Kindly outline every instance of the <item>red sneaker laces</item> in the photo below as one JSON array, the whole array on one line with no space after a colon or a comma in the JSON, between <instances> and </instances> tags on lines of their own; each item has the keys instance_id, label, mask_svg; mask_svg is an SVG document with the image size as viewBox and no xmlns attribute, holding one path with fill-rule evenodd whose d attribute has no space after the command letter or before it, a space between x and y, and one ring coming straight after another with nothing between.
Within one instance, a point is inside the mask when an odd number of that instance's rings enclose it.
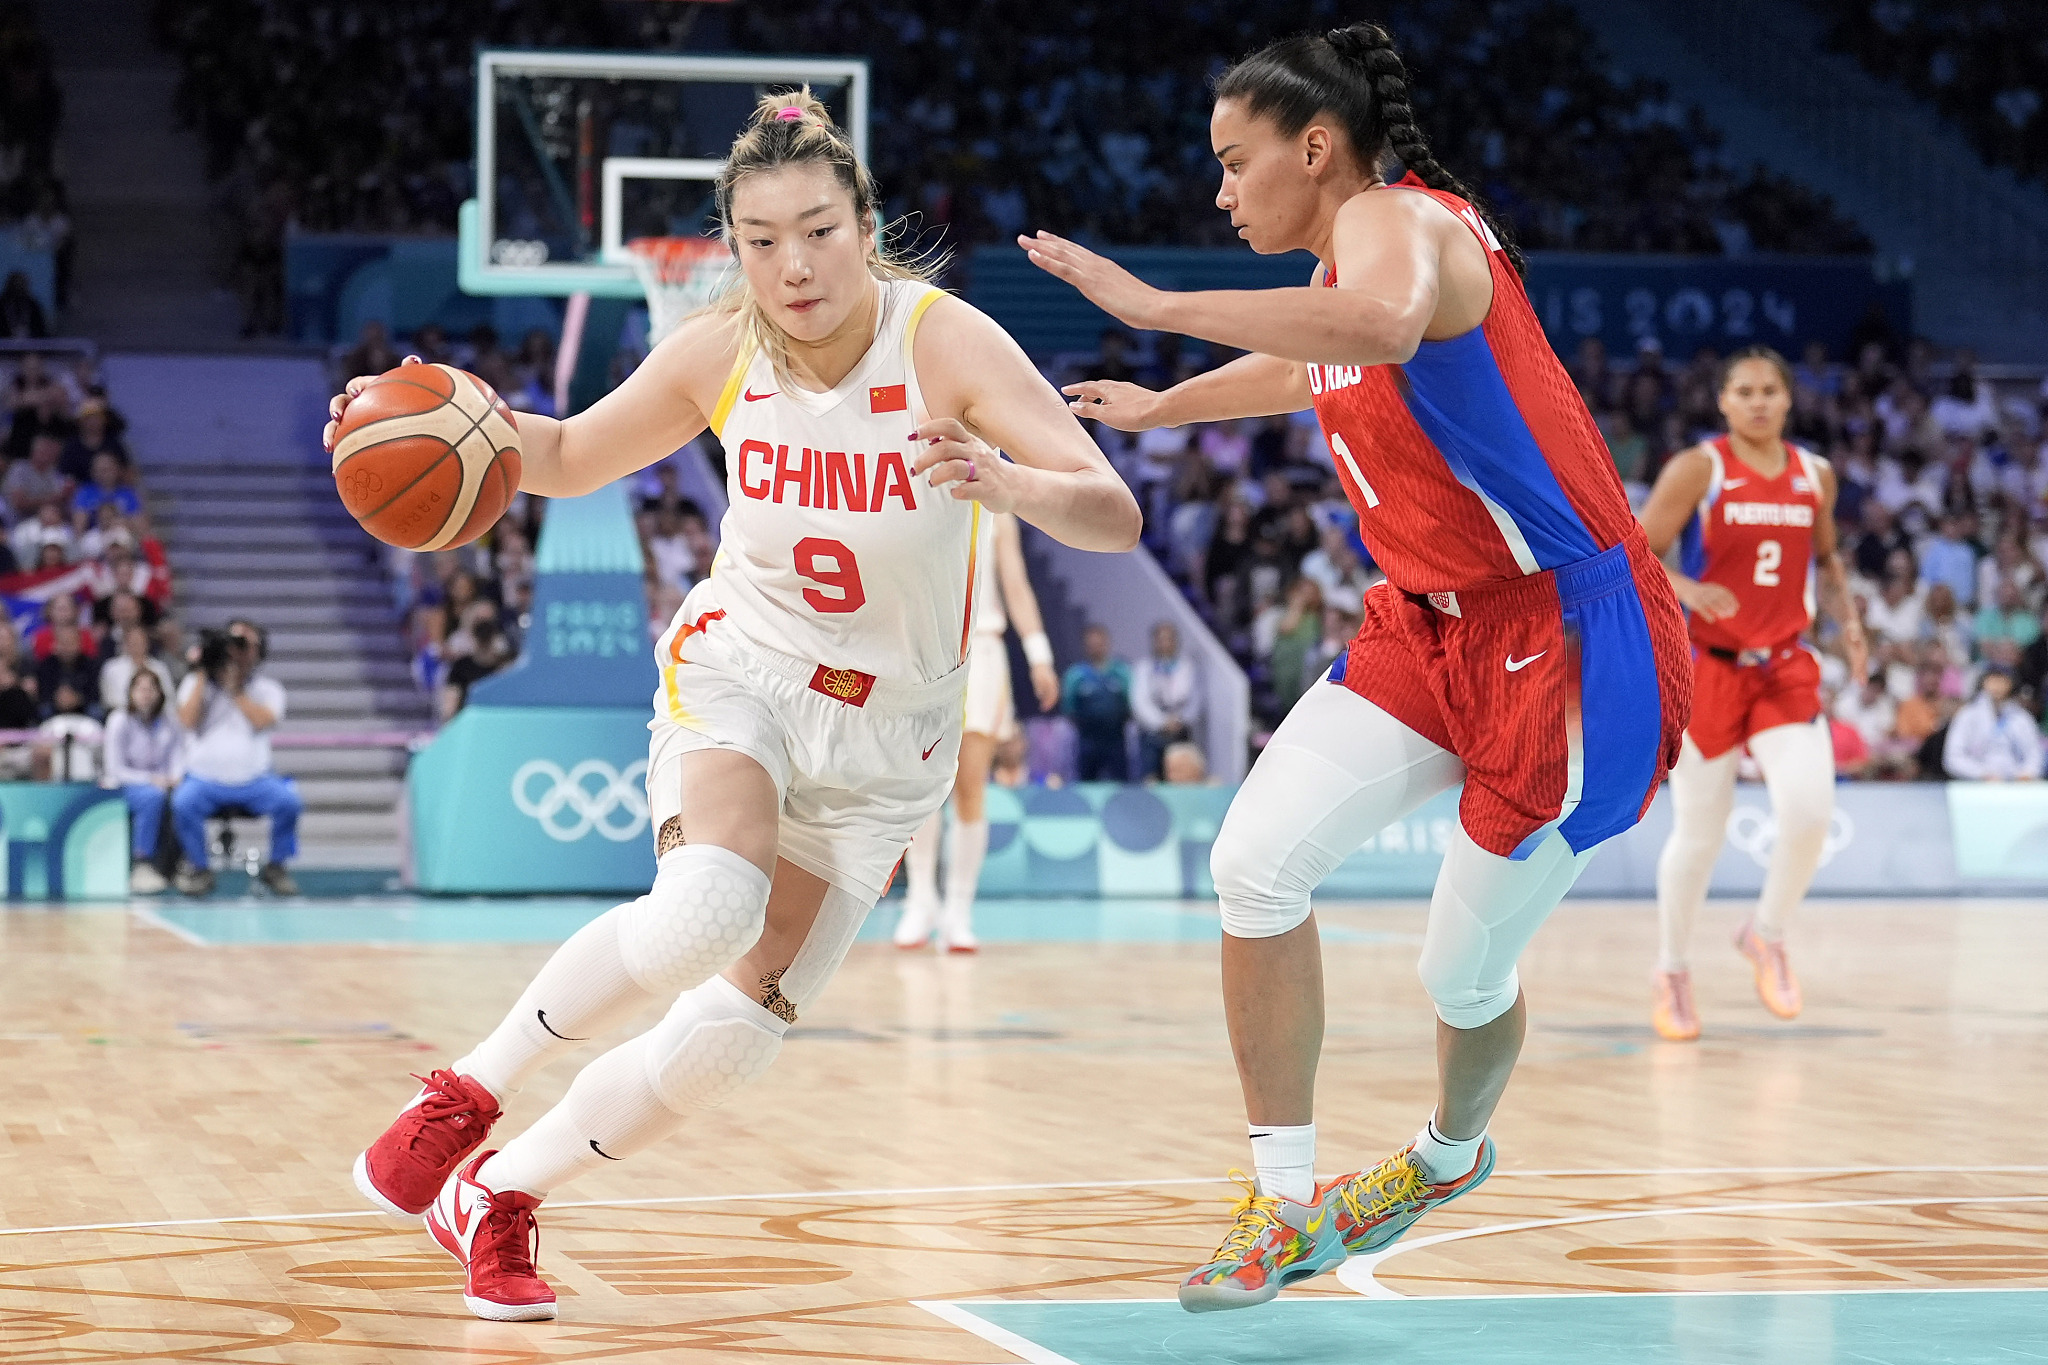
<instances>
[{"instance_id":1,"label":"red sneaker laces","mask_svg":"<svg viewBox=\"0 0 2048 1365\"><path fill-rule=\"evenodd\" d=\"M413 1075L422 1084L426 1092L410 1113L412 1122L405 1136L408 1150L418 1149L432 1135L434 1142L441 1150L434 1155L443 1162L469 1142L472 1134L465 1131L466 1125L440 1122L454 1119L464 1114L472 1114L486 1122L496 1119L496 1105L492 1104L492 1113L486 1118L483 1104L456 1073L444 1069L431 1071L428 1076Z\"/></svg>"},{"instance_id":2,"label":"red sneaker laces","mask_svg":"<svg viewBox=\"0 0 2048 1365\"><path fill-rule=\"evenodd\" d=\"M496 1271L503 1275L537 1279L536 1261L539 1241L538 1223L532 1206L519 1197L494 1193L483 1225L473 1244L472 1259L491 1256Z\"/></svg>"}]
</instances>

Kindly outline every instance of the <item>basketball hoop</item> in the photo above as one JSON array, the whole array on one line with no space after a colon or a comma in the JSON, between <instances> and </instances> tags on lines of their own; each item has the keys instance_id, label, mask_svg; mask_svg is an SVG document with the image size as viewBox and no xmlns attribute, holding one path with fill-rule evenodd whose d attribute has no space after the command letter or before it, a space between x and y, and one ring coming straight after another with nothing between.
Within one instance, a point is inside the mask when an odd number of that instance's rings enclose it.
<instances>
[{"instance_id":1,"label":"basketball hoop","mask_svg":"<svg viewBox=\"0 0 2048 1365\"><path fill-rule=\"evenodd\" d=\"M644 290L650 313L649 346L657 343L674 329L687 315L710 302L720 290L733 263L729 249L717 238L693 237L642 237L627 242L624 246Z\"/></svg>"}]
</instances>

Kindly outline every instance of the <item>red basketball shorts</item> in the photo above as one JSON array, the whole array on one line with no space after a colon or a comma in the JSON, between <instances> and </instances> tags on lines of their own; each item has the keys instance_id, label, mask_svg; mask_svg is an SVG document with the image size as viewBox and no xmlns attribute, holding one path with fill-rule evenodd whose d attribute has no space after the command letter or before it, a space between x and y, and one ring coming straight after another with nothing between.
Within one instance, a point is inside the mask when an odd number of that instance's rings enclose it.
<instances>
[{"instance_id":1,"label":"red basketball shorts","mask_svg":"<svg viewBox=\"0 0 2048 1365\"><path fill-rule=\"evenodd\" d=\"M1364 596L1365 623L1329 675L1463 761L1467 771L1459 812L1465 830L1479 846L1502 857L1524 858L1553 827L1581 852L1636 824L1677 755L1693 692L1690 644L1665 572L1638 538L1584 561L1503 584L1452 594L1414 595L1382 582Z\"/></svg>"},{"instance_id":2,"label":"red basketball shorts","mask_svg":"<svg viewBox=\"0 0 2048 1365\"><path fill-rule=\"evenodd\" d=\"M1687 730L1703 757L1713 759L1746 742L1753 735L1778 726L1811 722L1821 711L1819 662L1811 652L1795 641L1770 651L1766 661L1743 665L1702 648L1697 650L1694 665L1694 704Z\"/></svg>"}]
</instances>

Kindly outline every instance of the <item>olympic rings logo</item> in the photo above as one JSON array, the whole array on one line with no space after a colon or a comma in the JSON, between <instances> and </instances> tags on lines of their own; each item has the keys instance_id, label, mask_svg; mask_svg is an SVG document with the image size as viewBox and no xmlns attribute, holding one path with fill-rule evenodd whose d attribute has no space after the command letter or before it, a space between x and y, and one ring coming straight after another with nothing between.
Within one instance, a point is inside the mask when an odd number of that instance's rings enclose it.
<instances>
[{"instance_id":1,"label":"olympic rings logo","mask_svg":"<svg viewBox=\"0 0 2048 1365\"><path fill-rule=\"evenodd\" d=\"M1744 805L1732 810L1726 825L1726 836L1731 846L1746 854L1760 867L1768 869L1777 838L1777 828L1774 816L1768 811L1759 807ZM1852 844L1856 833L1855 824L1849 814L1838 806L1833 811L1820 856L1820 866L1827 866L1836 855Z\"/></svg>"},{"instance_id":2,"label":"olympic rings logo","mask_svg":"<svg viewBox=\"0 0 2048 1365\"><path fill-rule=\"evenodd\" d=\"M641 835L650 821L645 789L646 761L638 760L621 772L602 760L593 758L580 761L567 771L548 759L533 759L522 765L511 778L511 797L520 812L536 820L548 837L563 843L580 841L594 830L607 840L624 843ZM537 779L547 778L545 789L536 791Z\"/></svg>"}]
</instances>

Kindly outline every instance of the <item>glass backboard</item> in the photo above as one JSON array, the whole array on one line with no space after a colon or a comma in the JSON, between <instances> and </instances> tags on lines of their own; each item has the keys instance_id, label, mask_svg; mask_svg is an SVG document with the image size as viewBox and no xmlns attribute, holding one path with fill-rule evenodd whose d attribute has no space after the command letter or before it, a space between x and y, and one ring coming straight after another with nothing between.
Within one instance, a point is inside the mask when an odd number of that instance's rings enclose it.
<instances>
[{"instance_id":1,"label":"glass backboard","mask_svg":"<svg viewBox=\"0 0 2048 1365\"><path fill-rule=\"evenodd\" d=\"M868 71L865 61L839 58L690 56L661 54L484 49L478 56L475 199L462 207L461 286L471 294L639 296L640 288L622 253L623 243L642 236L677 236L709 231L716 222L712 186L724 155L762 94L808 84L867 156Z\"/></svg>"}]
</instances>

